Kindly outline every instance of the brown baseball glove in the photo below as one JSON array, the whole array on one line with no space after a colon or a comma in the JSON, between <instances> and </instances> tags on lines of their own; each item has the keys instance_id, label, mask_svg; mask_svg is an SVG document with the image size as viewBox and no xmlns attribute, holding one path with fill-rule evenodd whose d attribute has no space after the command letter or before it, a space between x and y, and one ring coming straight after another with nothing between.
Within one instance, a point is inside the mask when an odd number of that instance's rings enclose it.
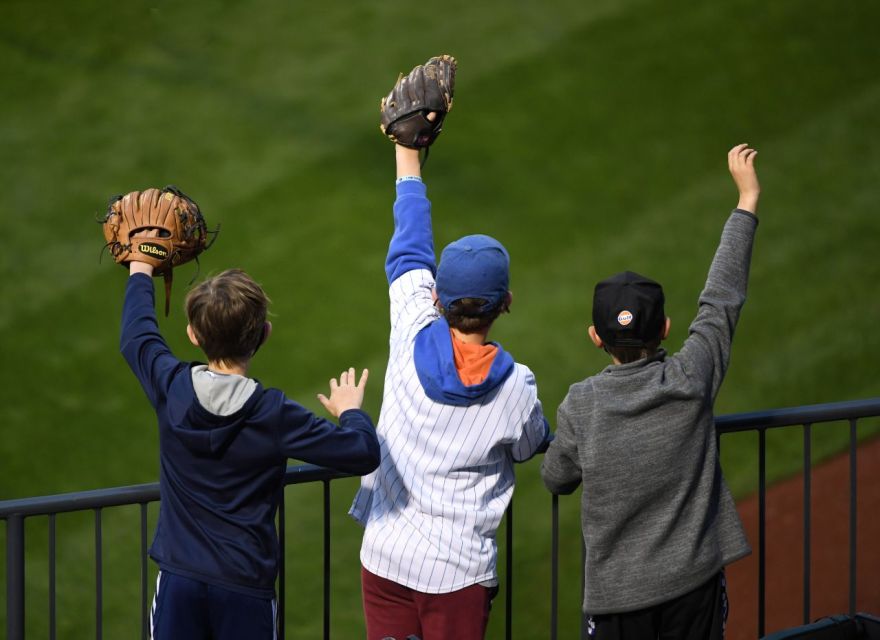
<instances>
[{"instance_id":1,"label":"brown baseball glove","mask_svg":"<svg viewBox=\"0 0 880 640\"><path fill-rule=\"evenodd\" d=\"M454 57L447 55L429 58L425 64L417 66L406 76L400 75L390 93L380 101L381 120L380 127L384 134L395 143L411 148L421 149L429 147L441 132L446 114L452 109L455 77L457 63ZM427 115L433 111L437 114L433 121L427 119Z\"/></svg>"},{"instance_id":2,"label":"brown baseball glove","mask_svg":"<svg viewBox=\"0 0 880 640\"><path fill-rule=\"evenodd\" d=\"M161 190L153 188L112 197L109 203L106 215L99 221L102 225L107 248L117 263L125 266L132 261L139 261L154 265L154 276L164 276L166 293L165 316L169 311L171 286L174 268L195 259L212 244L214 238L208 239L208 235L216 235L220 227L209 232L204 218L197 204L176 187L168 186Z\"/></svg>"}]
</instances>

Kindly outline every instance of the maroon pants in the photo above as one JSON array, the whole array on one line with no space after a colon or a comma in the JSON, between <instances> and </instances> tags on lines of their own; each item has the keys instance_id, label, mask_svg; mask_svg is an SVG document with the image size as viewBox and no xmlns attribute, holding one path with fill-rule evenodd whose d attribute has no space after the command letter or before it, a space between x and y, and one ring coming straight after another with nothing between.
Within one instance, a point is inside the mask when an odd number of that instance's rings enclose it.
<instances>
[{"instance_id":1,"label":"maroon pants","mask_svg":"<svg viewBox=\"0 0 880 640\"><path fill-rule=\"evenodd\" d=\"M367 630L367 640L383 640L387 638L405 640L410 636L415 636L421 640L483 640L488 621L491 600L497 592L497 588L489 588L479 585L473 585L451 593L434 594L422 593L376 575L362 568L362 591Z\"/></svg>"}]
</instances>

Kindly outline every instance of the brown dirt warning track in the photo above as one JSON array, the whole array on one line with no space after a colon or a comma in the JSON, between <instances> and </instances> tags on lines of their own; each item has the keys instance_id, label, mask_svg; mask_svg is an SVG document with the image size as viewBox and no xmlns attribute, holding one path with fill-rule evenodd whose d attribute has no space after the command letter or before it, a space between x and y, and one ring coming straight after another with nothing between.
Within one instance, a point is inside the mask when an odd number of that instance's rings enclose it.
<instances>
[{"instance_id":1,"label":"brown dirt warning track","mask_svg":"<svg viewBox=\"0 0 880 640\"><path fill-rule=\"evenodd\" d=\"M813 467L811 479L811 564L809 621L813 621L823 616L849 613L849 493L850 463L848 452ZM804 624L804 588L803 477L799 475L767 488L766 497L766 582L765 634ZM856 610L880 615L880 437L859 447L857 455L857 503ZM758 600L758 499L756 495L739 501L738 508L753 550L752 555L729 566L727 576L730 611L726 633L727 640L753 640L757 637Z\"/></svg>"}]
</instances>

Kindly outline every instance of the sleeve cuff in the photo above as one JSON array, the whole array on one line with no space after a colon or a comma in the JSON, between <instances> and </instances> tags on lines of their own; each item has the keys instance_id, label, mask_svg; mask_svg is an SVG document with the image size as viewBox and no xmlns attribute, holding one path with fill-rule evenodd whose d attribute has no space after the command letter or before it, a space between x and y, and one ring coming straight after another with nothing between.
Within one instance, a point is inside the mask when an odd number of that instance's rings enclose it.
<instances>
[{"instance_id":1,"label":"sleeve cuff","mask_svg":"<svg viewBox=\"0 0 880 640\"><path fill-rule=\"evenodd\" d=\"M746 209L735 208L732 213L737 213L745 215L753 219L757 223L759 219L755 213L745 210Z\"/></svg>"},{"instance_id":2,"label":"sleeve cuff","mask_svg":"<svg viewBox=\"0 0 880 640\"><path fill-rule=\"evenodd\" d=\"M410 179L396 182L396 193L398 198L404 196L409 196L426 197L426 186L421 179Z\"/></svg>"},{"instance_id":3,"label":"sleeve cuff","mask_svg":"<svg viewBox=\"0 0 880 640\"><path fill-rule=\"evenodd\" d=\"M339 424L342 425L343 421L349 422L352 420L363 423L365 418L367 425L372 426L373 422L371 417L367 412L360 408L356 409L347 409L340 414L338 418Z\"/></svg>"}]
</instances>

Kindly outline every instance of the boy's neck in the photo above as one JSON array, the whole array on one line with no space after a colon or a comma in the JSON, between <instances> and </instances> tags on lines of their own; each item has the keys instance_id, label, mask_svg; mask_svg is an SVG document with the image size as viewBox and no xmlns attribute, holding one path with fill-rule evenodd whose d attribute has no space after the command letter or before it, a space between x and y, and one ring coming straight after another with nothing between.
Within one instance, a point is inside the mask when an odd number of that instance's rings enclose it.
<instances>
[{"instance_id":1,"label":"boy's neck","mask_svg":"<svg viewBox=\"0 0 880 640\"><path fill-rule=\"evenodd\" d=\"M471 333L464 333L455 328L450 327L453 336L459 341L468 344L476 344L481 345L486 343L488 334L488 328L482 331Z\"/></svg>"},{"instance_id":2,"label":"boy's neck","mask_svg":"<svg viewBox=\"0 0 880 640\"><path fill-rule=\"evenodd\" d=\"M631 364L637 362L650 359L655 357L659 353L660 349L656 349L654 350L648 350L643 353L641 357L635 360L628 362L623 362L616 357L611 353L607 352L610 357L611 357L613 365Z\"/></svg>"},{"instance_id":3,"label":"boy's neck","mask_svg":"<svg viewBox=\"0 0 880 640\"><path fill-rule=\"evenodd\" d=\"M249 366L249 361L242 363L226 363L219 361L208 361L208 369L213 372L226 375L234 374L235 375L246 376Z\"/></svg>"}]
</instances>

